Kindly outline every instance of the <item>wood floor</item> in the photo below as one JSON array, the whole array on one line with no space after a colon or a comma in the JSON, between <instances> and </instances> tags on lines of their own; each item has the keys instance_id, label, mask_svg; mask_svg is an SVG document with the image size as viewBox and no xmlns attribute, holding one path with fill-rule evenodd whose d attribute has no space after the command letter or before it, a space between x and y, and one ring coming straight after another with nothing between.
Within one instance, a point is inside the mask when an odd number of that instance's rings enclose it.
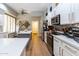
<instances>
[{"instance_id":1,"label":"wood floor","mask_svg":"<svg viewBox=\"0 0 79 59\"><path fill-rule=\"evenodd\" d=\"M46 45L41 39L38 34L32 34L32 38L28 46L26 53L27 56L51 56L51 55L48 50Z\"/></svg>"}]
</instances>

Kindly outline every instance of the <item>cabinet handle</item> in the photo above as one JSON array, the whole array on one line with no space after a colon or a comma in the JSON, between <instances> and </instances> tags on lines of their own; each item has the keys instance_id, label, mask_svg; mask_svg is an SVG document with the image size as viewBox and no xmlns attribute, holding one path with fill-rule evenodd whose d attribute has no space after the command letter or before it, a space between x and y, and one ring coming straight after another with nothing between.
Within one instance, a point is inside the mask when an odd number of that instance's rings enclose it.
<instances>
[{"instance_id":1,"label":"cabinet handle","mask_svg":"<svg viewBox=\"0 0 79 59\"><path fill-rule=\"evenodd\" d=\"M67 46L65 46L69 51L75 54L76 53L78 53Z\"/></svg>"}]
</instances>

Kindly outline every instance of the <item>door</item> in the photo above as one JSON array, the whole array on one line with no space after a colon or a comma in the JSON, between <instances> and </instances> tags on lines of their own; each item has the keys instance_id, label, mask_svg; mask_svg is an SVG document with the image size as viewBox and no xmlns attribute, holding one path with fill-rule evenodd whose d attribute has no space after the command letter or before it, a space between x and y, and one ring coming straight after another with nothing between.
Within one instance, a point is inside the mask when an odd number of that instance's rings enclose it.
<instances>
[{"instance_id":1,"label":"door","mask_svg":"<svg viewBox=\"0 0 79 59\"><path fill-rule=\"evenodd\" d=\"M32 33L39 33L39 22L37 21L32 21Z\"/></svg>"},{"instance_id":2,"label":"door","mask_svg":"<svg viewBox=\"0 0 79 59\"><path fill-rule=\"evenodd\" d=\"M41 17L35 16L33 17L32 18L32 33L40 33L40 28L41 22L40 24Z\"/></svg>"}]
</instances>

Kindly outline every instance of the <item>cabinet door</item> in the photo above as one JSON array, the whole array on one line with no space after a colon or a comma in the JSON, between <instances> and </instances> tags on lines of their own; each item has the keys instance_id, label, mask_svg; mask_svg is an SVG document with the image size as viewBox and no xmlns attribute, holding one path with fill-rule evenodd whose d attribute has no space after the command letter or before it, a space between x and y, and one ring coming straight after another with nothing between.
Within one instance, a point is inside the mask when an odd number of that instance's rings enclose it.
<instances>
[{"instance_id":1,"label":"cabinet door","mask_svg":"<svg viewBox=\"0 0 79 59\"><path fill-rule=\"evenodd\" d=\"M68 51L64 49L63 48L62 55L65 56L73 56L73 54Z\"/></svg>"},{"instance_id":2,"label":"cabinet door","mask_svg":"<svg viewBox=\"0 0 79 59\"><path fill-rule=\"evenodd\" d=\"M67 13L62 13L60 17L61 21L60 19L60 24L69 24L70 23L69 20L69 14Z\"/></svg>"},{"instance_id":3,"label":"cabinet door","mask_svg":"<svg viewBox=\"0 0 79 59\"><path fill-rule=\"evenodd\" d=\"M54 55L57 56L61 55L61 47L60 43L62 43L56 38L54 38Z\"/></svg>"},{"instance_id":4,"label":"cabinet door","mask_svg":"<svg viewBox=\"0 0 79 59\"><path fill-rule=\"evenodd\" d=\"M57 41L54 40L54 55L57 56L59 55L59 46L57 42Z\"/></svg>"},{"instance_id":5,"label":"cabinet door","mask_svg":"<svg viewBox=\"0 0 79 59\"><path fill-rule=\"evenodd\" d=\"M71 4L64 3L66 4L61 3L59 8L60 18L61 19L60 22L62 24L70 24L70 20L69 22L70 18L70 15L71 11L70 6L71 8Z\"/></svg>"},{"instance_id":6,"label":"cabinet door","mask_svg":"<svg viewBox=\"0 0 79 59\"><path fill-rule=\"evenodd\" d=\"M71 55L70 56L72 55L77 56L79 55L79 50L66 43L63 42L63 54L67 54L67 53ZM65 52L66 50L66 53Z\"/></svg>"},{"instance_id":7,"label":"cabinet door","mask_svg":"<svg viewBox=\"0 0 79 59\"><path fill-rule=\"evenodd\" d=\"M72 7L73 19L72 18L73 22L74 23L79 23L79 4L74 3L73 5L72 3Z\"/></svg>"}]
</instances>

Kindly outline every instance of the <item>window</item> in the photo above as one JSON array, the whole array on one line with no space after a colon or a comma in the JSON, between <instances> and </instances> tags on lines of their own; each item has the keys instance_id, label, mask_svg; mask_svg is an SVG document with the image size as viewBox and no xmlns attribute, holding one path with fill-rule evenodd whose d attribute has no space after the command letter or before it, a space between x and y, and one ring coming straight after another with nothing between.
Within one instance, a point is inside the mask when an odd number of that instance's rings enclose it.
<instances>
[{"instance_id":1,"label":"window","mask_svg":"<svg viewBox=\"0 0 79 59\"><path fill-rule=\"evenodd\" d=\"M8 22L7 17L8 19L7 15L4 15L4 25L3 32L7 32L8 31L7 27L8 28L7 24L8 26Z\"/></svg>"},{"instance_id":2,"label":"window","mask_svg":"<svg viewBox=\"0 0 79 59\"><path fill-rule=\"evenodd\" d=\"M10 33L15 32L15 18L10 16L6 14L4 16L4 32L6 32Z\"/></svg>"},{"instance_id":3,"label":"window","mask_svg":"<svg viewBox=\"0 0 79 59\"><path fill-rule=\"evenodd\" d=\"M7 27L9 34L11 31L11 20L10 16L7 16L7 19L8 23Z\"/></svg>"}]
</instances>

